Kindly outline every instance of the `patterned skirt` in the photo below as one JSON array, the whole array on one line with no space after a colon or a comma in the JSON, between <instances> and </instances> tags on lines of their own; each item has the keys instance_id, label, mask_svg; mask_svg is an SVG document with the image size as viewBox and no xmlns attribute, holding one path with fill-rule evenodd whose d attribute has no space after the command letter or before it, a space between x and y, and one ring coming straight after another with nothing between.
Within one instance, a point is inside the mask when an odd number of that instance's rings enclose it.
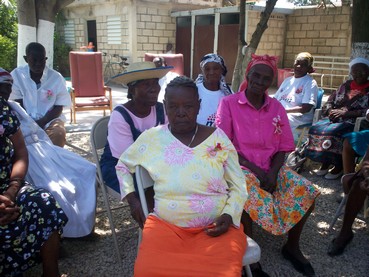
<instances>
[{"instance_id":1,"label":"patterned skirt","mask_svg":"<svg viewBox=\"0 0 369 277\"><path fill-rule=\"evenodd\" d=\"M347 122L335 123L330 122L329 119L324 119L319 121L310 128L308 138L308 144L306 154L308 158L316 162L325 163L340 166L342 165L343 135L352 132L354 128L353 124Z\"/></svg>"},{"instance_id":2,"label":"patterned skirt","mask_svg":"<svg viewBox=\"0 0 369 277\"><path fill-rule=\"evenodd\" d=\"M246 184L249 195L248 199L245 204L245 210L249 215L253 221L267 231L275 235L279 235L287 233L290 229L298 223L314 202L316 197L321 193L311 182L287 167L283 166L278 173L277 184L276 190L271 194L260 188L260 183L257 177L249 170L243 170L246 178Z\"/></svg>"},{"instance_id":3,"label":"patterned skirt","mask_svg":"<svg viewBox=\"0 0 369 277\"><path fill-rule=\"evenodd\" d=\"M49 192L43 189L38 189L26 184L18 194L16 201L17 206L20 207L20 215L16 221L4 226L0 226L0 239L1 243L0 250L0 276L14 276L20 274L25 271L34 266L40 261L40 251L43 244L55 231L62 232L62 229L68 220L62 209Z\"/></svg>"}]
</instances>

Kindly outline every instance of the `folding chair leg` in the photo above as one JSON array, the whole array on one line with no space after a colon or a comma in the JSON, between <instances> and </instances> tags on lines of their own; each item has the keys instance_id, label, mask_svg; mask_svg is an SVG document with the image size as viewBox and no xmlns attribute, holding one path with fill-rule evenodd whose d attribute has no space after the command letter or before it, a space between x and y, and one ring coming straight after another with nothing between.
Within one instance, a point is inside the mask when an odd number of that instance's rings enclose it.
<instances>
[{"instance_id":1,"label":"folding chair leg","mask_svg":"<svg viewBox=\"0 0 369 277\"><path fill-rule=\"evenodd\" d=\"M98 182L102 191L108 217L112 233L112 235L116 250L118 262L121 264L122 264L122 260L119 248L117 237L117 235L115 231L115 227L110 207L106 190L105 185Z\"/></svg>"},{"instance_id":2,"label":"folding chair leg","mask_svg":"<svg viewBox=\"0 0 369 277\"><path fill-rule=\"evenodd\" d=\"M249 265L245 265L247 266L244 266L246 272L246 276L249 277L253 277L252 274L251 270Z\"/></svg>"},{"instance_id":3,"label":"folding chair leg","mask_svg":"<svg viewBox=\"0 0 369 277\"><path fill-rule=\"evenodd\" d=\"M344 211L343 210L346 204L348 196L349 195L345 194L339 205L339 206L336 211L335 215L329 227L329 231L332 231L335 224L337 220L341 215Z\"/></svg>"},{"instance_id":4,"label":"folding chair leg","mask_svg":"<svg viewBox=\"0 0 369 277\"><path fill-rule=\"evenodd\" d=\"M297 143L296 146L297 149L301 144L302 142L303 137L304 139L305 131L307 128L304 127L302 130Z\"/></svg>"},{"instance_id":5,"label":"folding chair leg","mask_svg":"<svg viewBox=\"0 0 369 277\"><path fill-rule=\"evenodd\" d=\"M369 196L367 196L364 202L364 218L368 218L369 216L369 206L368 208L369 204Z\"/></svg>"},{"instance_id":6,"label":"folding chair leg","mask_svg":"<svg viewBox=\"0 0 369 277\"><path fill-rule=\"evenodd\" d=\"M138 255L139 246L142 240L142 230L143 229L139 228L138 238L137 253Z\"/></svg>"}]
</instances>

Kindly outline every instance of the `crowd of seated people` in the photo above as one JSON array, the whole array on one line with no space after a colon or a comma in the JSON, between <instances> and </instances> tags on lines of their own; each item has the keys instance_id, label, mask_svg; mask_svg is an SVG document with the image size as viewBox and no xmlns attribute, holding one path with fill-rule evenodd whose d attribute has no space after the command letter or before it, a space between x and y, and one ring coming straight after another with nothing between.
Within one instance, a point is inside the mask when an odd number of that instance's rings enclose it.
<instances>
[{"instance_id":1,"label":"crowd of seated people","mask_svg":"<svg viewBox=\"0 0 369 277\"><path fill-rule=\"evenodd\" d=\"M319 87L311 77L313 56L305 51L297 55L294 64L294 76L285 80L272 99L267 93L277 73L277 58L267 55L261 56L253 55L245 74L245 78L238 92L234 93L225 82L227 68L224 59L215 53L205 55L200 62L201 73L195 81L183 76L177 77L167 84L162 105L158 100L160 80L172 68L150 62L131 63L126 72L116 78L128 87L128 102L116 107L111 116L108 129L108 141L101 162L105 182L127 199L132 216L143 230L143 238L135 265L135 276L178 276L182 273L193 276L239 276L242 269L242 257L247 248L245 234L252 237L252 223L275 235L287 234L287 240L281 250L283 257L305 276L315 276L314 267L300 250L300 238L304 225L314 208L316 199L320 192L314 184L284 165L286 154L294 150L294 135L297 126L311 121ZM18 156L24 168L15 175L10 170L1 184L0 207L0 225L6 227L0 238L10 232L21 221L24 203L15 196L30 193L36 198L45 191L48 195L51 209L57 212L51 227L55 232L48 232L33 245L44 264L44 272L58 276L57 255L50 255L49 260L45 253L57 252L60 234L68 235L71 226L71 237L79 237L91 233L94 223L95 193L91 191L95 170L93 165L79 157L75 157L57 149L44 135L48 134L53 141L56 129L60 128L55 145L63 146L65 142L64 124L60 118L63 107L68 104L64 97L58 100L59 88L35 102L54 99L48 111L38 112L27 103L30 99L18 83L13 90L13 98L26 108L8 101L9 86L2 90L1 100L4 109L11 113L17 123L4 140L12 142L14 148L28 149L30 158L36 160L40 153L33 149L38 145L50 154L54 151L59 160L71 159L80 164L77 171L85 170L85 184L71 177L64 189L75 186L89 194L83 197L70 198L63 202L49 186L40 185L48 176L37 176L34 163L28 167L24 157ZM369 190L368 130L352 133L355 118L366 115L369 121L369 60L357 58L350 61L350 72L353 79L346 82L330 96L323 109L324 119L313 125L309 132L307 157L323 164L316 173L330 179L355 171L355 158L366 154L359 170L344 183L348 198L343 225L339 234L329 245L328 254L332 256L341 254L353 236L351 226ZM36 90L49 92L43 82L46 58L44 48L32 43L26 52L28 67L14 71L15 82L19 83L19 74L28 75L28 84L34 82ZM153 204L150 215L145 219L136 191L134 175L136 165L144 166L154 180ZM268 276L257 262L252 267L253 276ZM75 202L85 214L74 215L67 208ZM1 268L6 275L22 272L18 267L13 271ZM62 178L65 170L54 165L53 169L62 173L55 178ZM19 120L25 137L18 136ZM28 138L36 134L41 139L30 142ZM14 233L10 245L22 234ZM24 229L32 223L22 221ZM182 248L184 242L194 247ZM41 170L47 171L46 166L40 163ZM24 179L33 182L34 186L28 184ZM170 241L163 247L162 240ZM7 83L13 83L10 74Z\"/></svg>"},{"instance_id":2,"label":"crowd of seated people","mask_svg":"<svg viewBox=\"0 0 369 277\"><path fill-rule=\"evenodd\" d=\"M284 101L280 95L285 94L288 90L281 88L275 100L269 97L266 91L272 83L276 73L276 58L267 56L253 56L246 72L245 79L238 93L223 96L218 100L216 121L217 130L223 130L233 144L238 155L238 160L246 180L244 185L248 193L241 217L244 231L247 235L252 236L252 221L273 234L288 234L288 239L282 250L283 257L290 261L296 270L307 276L314 276L315 272L312 265L302 253L299 244L302 229L309 215L314 208L315 199L321 193L311 182L284 166L285 154L294 150L294 142L288 115L288 105L283 106L278 100ZM207 106L207 99L201 97L201 90L198 85L200 108L196 126L185 128L190 120L196 102L192 100L175 80L167 86L164 104L168 117L175 109L177 114L169 119L169 124L152 129L124 152L116 168L120 185L120 190L123 198L133 195L135 190L131 175L139 163L147 169L154 180L154 206L150 215L144 222L143 241L135 266L135 274L144 276L151 270L156 273L165 271L162 260L169 259L174 250L178 255L169 272L180 271L179 261L188 261L188 253L184 250L178 250L176 241L182 226L196 226L208 230L207 224L211 224L211 220L193 225L186 225L183 213L190 215L186 210L178 210L182 201L194 201L191 195L177 200L178 187L182 191L185 187L181 183L201 174L196 174L198 167L191 167L191 176L184 174L175 183L176 189L169 189L174 184L164 170L159 169L161 156L166 168L175 168L174 172L181 172L187 168L187 163L196 156L198 143L211 143L211 141L199 139L199 133L206 124L199 120L202 106ZM305 52L296 56L295 66L296 76L286 81L285 86L291 85L292 89L286 96L286 101L289 96L301 113L311 112L316 104L317 86L308 73L312 72L312 56ZM349 99L359 96L358 104L348 110L344 118L354 119L364 113L361 108L367 107L366 84L366 65L361 58L349 63L355 84L350 89L356 91ZM204 55L203 61L209 60L211 66L217 67L217 63L224 73L224 62L217 54ZM152 241L163 236L174 236L170 247L160 247ZM260 264L256 264L252 266L253 276L269 276L261 268ZM331 110L338 102L339 89L329 100L325 108L331 103ZM211 270L197 264L192 268L203 272ZM158 143L152 148L152 139L164 144L162 151ZM149 151L150 155L137 155L136 151ZM172 129L177 124L182 125L183 131ZM207 202L206 197L199 197L203 206ZM176 92L181 92L187 98L182 100ZM220 89L221 79L213 83ZM206 61L201 66L204 74ZM149 262L152 269L144 267ZM177 168L178 161L184 168ZM145 141L146 137L150 137L150 143ZM141 210L139 201L135 205ZM198 182L189 181L193 186ZM155 151L156 155L151 155L150 151ZM150 261L153 256L161 256ZM169 152L173 148L175 152Z\"/></svg>"},{"instance_id":3,"label":"crowd of seated people","mask_svg":"<svg viewBox=\"0 0 369 277\"><path fill-rule=\"evenodd\" d=\"M10 73L0 67L0 99L1 103L0 128L1 151L0 194L0 276L17 276L42 261L44 276L60 276L58 266L60 237L80 238L91 234L95 225L96 195L95 184L96 166L80 156L63 148L66 135L62 113L63 107L70 103L70 97L67 91L64 78L57 72L46 67L45 63L47 58L45 49L41 44L33 42L27 45L25 59L28 65L17 68ZM16 99L16 103L9 98Z\"/></svg>"}]
</instances>

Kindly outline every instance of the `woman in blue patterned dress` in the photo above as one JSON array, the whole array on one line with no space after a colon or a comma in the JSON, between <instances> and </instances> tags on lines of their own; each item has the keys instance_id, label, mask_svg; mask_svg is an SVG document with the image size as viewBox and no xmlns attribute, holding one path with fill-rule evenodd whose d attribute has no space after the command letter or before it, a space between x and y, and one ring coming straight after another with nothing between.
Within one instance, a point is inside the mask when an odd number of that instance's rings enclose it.
<instances>
[{"instance_id":1,"label":"woman in blue patterned dress","mask_svg":"<svg viewBox=\"0 0 369 277\"><path fill-rule=\"evenodd\" d=\"M37 264L41 260L43 264L43 275L53 277L59 276L58 263L59 241L62 228L68 220L63 211L48 191L41 189L37 189L24 181L28 166L28 155L22 134L19 128L19 122L6 101L11 91L12 79L9 73L0 68L0 242L0 276L16 276Z\"/></svg>"},{"instance_id":2,"label":"woman in blue patterned dress","mask_svg":"<svg viewBox=\"0 0 369 277\"><path fill-rule=\"evenodd\" d=\"M355 58L349 63L350 70L353 80L349 80L342 84L339 89L330 96L323 107L323 114L324 118L320 120L311 127L309 131L307 151L306 156L313 161L322 163L320 169L316 170L316 174L320 176L324 175L326 179L335 179L341 176L343 167L342 162L342 154L344 135L353 131L355 122L357 117L364 116L369 106L369 60L362 58ZM329 169L331 165L335 166L331 169Z\"/></svg>"}]
</instances>

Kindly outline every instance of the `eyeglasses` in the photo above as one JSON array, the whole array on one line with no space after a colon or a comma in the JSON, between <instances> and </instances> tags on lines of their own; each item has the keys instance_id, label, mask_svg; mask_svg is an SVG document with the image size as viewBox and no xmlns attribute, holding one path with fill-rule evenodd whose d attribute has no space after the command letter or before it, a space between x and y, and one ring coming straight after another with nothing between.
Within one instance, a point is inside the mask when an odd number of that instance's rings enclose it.
<instances>
[{"instance_id":1,"label":"eyeglasses","mask_svg":"<svg viewBox=\"0 0 369 277\"><path fill-rule=\"evenodd\" d=\"M45 63L47 61L48 57L41 58L33 57L32 56L27 58L28 62L35 63Z\"/></svg>"}]
</instances>

